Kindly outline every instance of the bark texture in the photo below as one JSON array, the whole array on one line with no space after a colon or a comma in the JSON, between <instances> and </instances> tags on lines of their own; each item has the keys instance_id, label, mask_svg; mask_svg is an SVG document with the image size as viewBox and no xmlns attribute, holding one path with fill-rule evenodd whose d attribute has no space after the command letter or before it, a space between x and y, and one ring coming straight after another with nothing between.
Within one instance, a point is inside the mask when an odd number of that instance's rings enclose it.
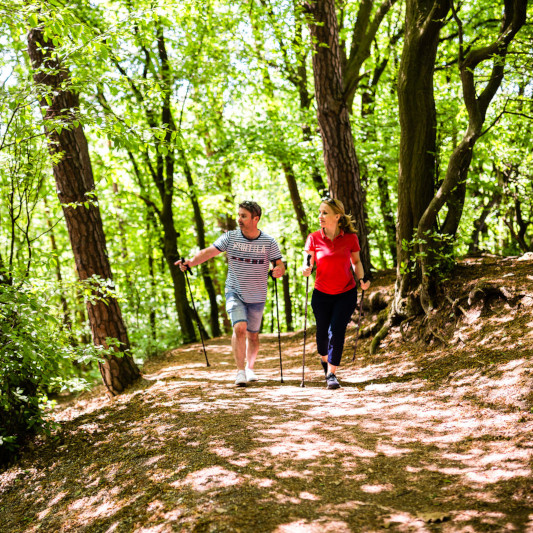
<instances>
[{"instance_id":1,"label":"bark texture","mask_svg":"<svg viewBox=\"0 0 533 533\"><path fill-rule=\"evenodd\" d=\"M361 259L366 273L370 273L370 257L369 253L359 166L357 159L350 122L349 111L343 90L343 79L341 63L341 50L339 44L339 31L334 0L319 0L306 3L307 12L312 16L309 25L314 50L313 65L318 121L322 139L325 165L328 179L330 194L343 202L347 213L352 214L361 246Z\"/></svg>"},{"instance_id":2,"label":"bark texture","mask_svg":"<svg viewBox=\"0 0 533 533\"><path fill-rule=\"evenodd\" d=\"M32 29L28 37L28 50L34 70L34 81L39 88L53 89L48 101L43 97L41 103L46 109L45 121L50 153L53 159L53 171L56 182L58 197L62 205L77 270L80 281L100 280L111 283L112 275L107 253L105 237L99 208L94 193L95 187L87 141L81 126L75 124L79 103L78 95L67 89L68 72L55 58L55 51L51 41L46 42L40 29ZM117 339L120 343L116 355L112 354L106 357L100 368L104 383L112 395L117 395L140 376L139 370L128 353L130 346L126 329L117 300L109 296L102 297L99 289L95 286L93 290L94 301L86 303L94 344L108 347L109 338ZM49 125L51 120L65 122L65 127L60 130Z\"/></svg>"},{"instance_id":3,"label":"bark texture","mask_svg":"<svg viewBox=\"0 0 533 533\"><path fill-rule=\"evenodd\" d=\"M299 191L297 182L292 165L285 161L281 162L288 188L290 193L291 199L298 223L303 242L305 242L309 233L309 228L305 211Z\"/></svg>"},{"instance_id":4,"label":"bark texture","mask_svg":"<svg viewBox=\"0 0 533 533\"><path fill-rule=\"evenodd\" d=\"M444 23L444 19L450 8L450 0L407 0L404 43L398 78L399 117L401 129L399 163L398 194L397 253L397 277L395 298L393 304L393 314L398 318L404 318L416 312L411 306L416 301L407 296L418 287L420 280L420 268L415 259L419 249L403 246L411 242L420 220L433 197L435 188L436 116L433 86L435 61L440 32Z\"/></svg>"}]
</instances>

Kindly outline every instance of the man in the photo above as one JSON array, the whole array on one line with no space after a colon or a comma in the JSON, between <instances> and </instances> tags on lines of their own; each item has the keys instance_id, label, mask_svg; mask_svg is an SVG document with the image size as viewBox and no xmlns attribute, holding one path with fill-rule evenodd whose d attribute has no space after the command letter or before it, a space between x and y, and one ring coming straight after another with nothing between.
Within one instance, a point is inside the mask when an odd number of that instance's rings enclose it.
<instances>
[{"instance_id":1,"label":"man","mask_svg":"<svg viewBox=\"0 0 533 533\"><path fill-rule=\"evenodd\" d=\"M176 262L182 271L202 263L223 252L227 252L228 264L228 273L225 286L226 308L233 325L232 348L237 368L235 386L246 386L247 382L258 381L253 369L259 348L259 331L267 294L267 285L270 262L275 263L272 272L273 277L278 278L284 276L285 270L278 244L273 238L258 229L262 211L256 202L246 201L239 204L237 221L240 229L227 232L216 240L212 245L200 251L190 260L181 260Z\"/></svg>"}]
</instances>

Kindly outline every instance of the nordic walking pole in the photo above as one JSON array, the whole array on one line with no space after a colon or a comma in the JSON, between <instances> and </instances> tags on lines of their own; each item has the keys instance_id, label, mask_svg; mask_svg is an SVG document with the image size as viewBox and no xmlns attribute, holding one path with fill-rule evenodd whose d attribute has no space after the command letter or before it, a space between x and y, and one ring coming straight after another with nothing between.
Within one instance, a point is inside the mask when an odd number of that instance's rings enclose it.
<instances>
[{"instance_id":1,"label":"nordic walking pole","mask_svg":"<svg viewBox=\"0 0 533 533\"><path fill-rule=\"evenodd\" d=\"M362 290L361 294L361 298L359 306L359 316L358 320L356 337L355 341L353 358L352 359L352 363L355 361L356 353L357 346L360 334L360 328L362 316L363 308L364 290Z\"/></svg>"},{"instance_id":2,"label":"nordic walking pole","mask_svg":"<svg viewBox=\"0 0 533 533\"><path fill-rule=\"evenodd\" d=\"M185 275L187 282L192 303L194 312L196 319L198 328L200 335L207 367L210 367L210 363L209 363L204 342L203 336L198 314L196 310L195 304L192 292L188 275L190 268L188 265L185 271ZM185 261L182 259L179 260L183 263Z\"/></svg>"},{"instance_id":3,"label":"nordic walking pole","mask_svg":"<svg viewBox=\"0 0 533 533\"><path fill-rule=\"evenodd\" d=\"M302 378L301 387L305 387L305 358L306 336L307 315L308 301L309 277L309 275L306 279L306 291L305 308L304 329L303 346L302 369ZM307 266L310 266L310 262L311 256L309 253L307 256Z\"/></svg>"},{"instance_id":4,"label":"nordic walking pole","mask_svg":"<svg viewBox=\"0 0 533 533\"><path fill-rule=\"evenodd\" d=\"M272 275L273 270L270 270L270 275L274 281L275 295L276 303L277 321L278 335L279 357L280 365L281 383L284 383L283 377L282 364L281 341L280 338L280 334L279 311L278 297L277 286L277 279ZM273 261L273 265L275 268L275 264Z\"/></svg>"}]
</instances>

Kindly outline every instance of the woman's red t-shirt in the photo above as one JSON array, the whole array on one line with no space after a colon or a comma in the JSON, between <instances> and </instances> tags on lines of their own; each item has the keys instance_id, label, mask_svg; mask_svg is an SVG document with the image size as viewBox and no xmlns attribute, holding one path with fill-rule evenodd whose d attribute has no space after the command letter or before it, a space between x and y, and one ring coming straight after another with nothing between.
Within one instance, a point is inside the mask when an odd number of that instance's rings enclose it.
<instances>
[{"instance_id":1,"label":"woman's red t-shirt","mask_svg":"<svg viewBox=\"0 0 533 533\"><path fill-rule=\"evenodd\" d=\"M329 294L339 294L347 291L353 288L356 284L352 273L351 264L351 253L360 251L360 247L357 235L349 233L345 233L341 230L340 234L332 241L327 237L322 229L309 235L306 242L305 250L311 252L315 252L315 260L317 267L316 273L315 288L322 292Z\"/></svg>"}]
</instances>

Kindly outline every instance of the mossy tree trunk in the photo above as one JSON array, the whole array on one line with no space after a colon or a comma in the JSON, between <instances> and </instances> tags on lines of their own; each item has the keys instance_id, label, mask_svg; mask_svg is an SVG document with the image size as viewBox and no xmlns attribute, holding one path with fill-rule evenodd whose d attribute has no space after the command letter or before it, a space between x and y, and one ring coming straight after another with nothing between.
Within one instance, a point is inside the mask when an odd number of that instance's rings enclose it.
<instances>
[{"instance_id":1,"label":"mossy tree trunk","mask_svg":"<svg viewBox=\"0 0 533 533\"><path fill-rule=\"evenodd\" d=\"M398 78L399 115L401 131L400 142L398 189L397 256L397 275L395 297L392 308L392 314L395 319L402 319L419 312L419 299L413 297L421 282L421 268L417 261L420 251L417 246L405 245L412 242L421 218L434 195L436 163L436 115L434 95L434 69L440 32L450 8L450 0L407 0L404 42Z\"/></svg>"}]
</instances>

